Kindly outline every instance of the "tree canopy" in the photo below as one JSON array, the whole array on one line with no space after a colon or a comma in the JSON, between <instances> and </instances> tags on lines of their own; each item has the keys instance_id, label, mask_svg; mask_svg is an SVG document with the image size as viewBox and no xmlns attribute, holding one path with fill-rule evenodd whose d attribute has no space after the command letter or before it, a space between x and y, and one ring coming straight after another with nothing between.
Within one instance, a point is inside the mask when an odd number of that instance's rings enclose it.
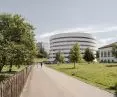
<instances>
[{"instance_id":1,"label":"tree canopy","mask_svg":"<svg viewBox=\"0 0 117 97\"><path fill-rule=\"evenodd\" d=\"M93 52L92 53L91 49L87 48L84 53L84 57L83 57L85 61L90 62L92 62L95 58Z\"/></svg>"},{"instance_id":2,"label":"tree canopy","mask_svg":"<svg viewBox=\"0 0 117 97\"><path fill-rule=\"evenodd\" d=\"M37 57L40 58L48 58L48 56L49 56L47 52L46 52L44 47L39 47L38 42L36 46L37 46Z\"/></svg>"},{"instance_id":3,"label":"tree canopy","mask_svg":"<svg viewBox=\"0 0 117 97\"><path fill-rule=\"evenodd\" d=\"M60 63L64 63L65 62L65 58L63 54L61 52L57 52L56 55L55 60L58 64L58 61Z\"/></svg>"},{"instance_id":4,"label":"tree canopy","mask_svg":"<svg viewBox=\"0 0 117 97\"><path fill-rule=\"evenodd\" d=\"M81 61L81 58L80 47L78 43L77 43L71 48L70 53L70 61L74 63L74 69L75 67L75 63L77 63Z\"/></svg>"},{"instance_id":5,"label":"tree canopy","mask_svg":"<svg viewBox=\"0 0 117 97\"><path fill-rule=\"evenodd\" d=\"M12 66L13 65L20 65L31 64L36 53L35 39L34 36L34 27L24 19L21 15L15 14L0 14L0 72L1 70L2 69L4 65L10 65L11 68Z\"/></svg>"},{"instance_id":6,"label":"tree canopy","mask_svg":"<svg viewBox=\"0 0 117 97\"><path fill-rule=\"evenodd\" d=\"M99 58L99 51L96 51L96 58Z\"/></svg>"},{"instance_id":7,"label":"tree canopy","mask_svg":"<svg viewBox=\"0 0 117 97\"><path fill-rule=\"evenodd\" d=\"M117 57L117 44L114 44L112 47L112 54L116 59Z\"/></svg>"}]
</instances>

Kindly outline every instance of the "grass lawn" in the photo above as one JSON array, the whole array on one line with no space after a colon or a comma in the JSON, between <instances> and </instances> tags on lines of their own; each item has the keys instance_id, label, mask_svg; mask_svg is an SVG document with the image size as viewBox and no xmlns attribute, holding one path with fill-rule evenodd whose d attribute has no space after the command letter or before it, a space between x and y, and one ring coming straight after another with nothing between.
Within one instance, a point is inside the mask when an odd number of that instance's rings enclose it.
<instances>
[{"instance_id":1,"label":"grass lawn","mask_svg":"<svg viewBox=\"0 0 117 97\"><path fill-rule=\"evenodd\" d=\"M40 62L47 61L47 58L36 58L35 57L34 62Z\"/></svg>"},{"instance_id":2,"label":"grass lawn","mask_svg":"<svg viewBox=\"0 0 117 97\"><path fill-rule=\"evenodd\" d=\"M69 75L77 78L85 82L99 87L106 90L111 92L115 92L117 85L117 64L113 63L115 64L94 64L80 63L80 65L77 64L75 69L73 68L73 64L63 64L57 65L55 64L51 65L47 65L50 67L57 70L65 73Z\"/></svg>"},{"instance_id":3,"label":"grass lawn","mask_svg":"<svg viewBox=\"0 0 117 97\"><path fill-rule=\"evenodd\" d=\"M4 79L9 77L15 74L15 73L20 71L26 67L27 66L21 65L20 68L18 68L14 65L13 64L12 70L13 71L9 72L9 66L5 65L7 66L4 66L1 73L0 74L0 81L4 80Z\"/></svg>"},{"instance_id":4,"label":"grass lawn","mask_svg":"<svg viewBox=\"0 0 117 97\"><path fill-rule=\"evenodd\" d=\"M18 72L25 68L26 66L25 65L21 65L20 68L19 68L14 65L12 67L12 72ZM2 72L8 72L9 70L9 65L8 67L7 65L3 67Z\"/></svg>"}]
</instances>

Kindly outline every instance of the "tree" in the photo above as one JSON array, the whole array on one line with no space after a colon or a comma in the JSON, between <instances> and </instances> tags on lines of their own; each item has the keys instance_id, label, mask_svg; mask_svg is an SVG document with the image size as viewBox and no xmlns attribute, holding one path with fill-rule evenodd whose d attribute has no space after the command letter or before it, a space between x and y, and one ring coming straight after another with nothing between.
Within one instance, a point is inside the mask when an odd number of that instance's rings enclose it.
<instances>
[{"instance_id":1,"label":"tree","mask_svg":"<svg viewBox=\"0 0 117 97\"><path fill-rule=\"evenodd\" d=\"M84 53L84 57L83 57L85 61L90 62L92 62L95 58L93 52L92 53L91 49L87 48Z\"/></svg>"},{"instance_id":2,"label":"tree","mask_svg":"<svg viewBox=\"0 0 117 97\"><path fill-rule=\"evenodd\" d=\"M96 58L99 58L99 51L96 51Z\"/></svg>"},{"instance_id":3,"label":"tree","mask_svg":"<svg viewBox=\"0 0 117 97\"><path fill-rule=\"evenodd\" d=\"M41 47L37 46L37 57L40 58L48 58L48 53L46 52L44 48L39 48Z\"/></svg>"},{"instance_id":4,"label":"tree","mask_svg":"<svg viewBox=\"0 0 117 97\"><path fill-rule=\"evenodd\" d=\"M70 61L74 63L74 69L75 67L75 63L82 61L81 60L80 48L78 43L77 43L71 48L70 53Z\"/></svg>"},{"instance_id":5,"label":"tree","mask_svg":"<svg viewBox=\"0 0 117 97\"><path fill-rule=\"evenodd\" d=\"M114 44L112 47L112 54L116 59L117 57L117 44Z\"/></svg>"},{"instance_id":6,"label":"tree","mask_svg":"<svg viewBox=\"0 0 117 97\"><path fill-rule=\"evenodd\" d=\"M64 63L65 61L64 55L60 52L57 52L56 55L55 60L58 64L58 61L60 63Z\"/></svg>"},{"instance_id":7,"label":"tree","mask_svg":"<svg viewBox=\"0 0 117 97\"><path fill-rule=\"evenodd\" d=\"M25 65L30 64L33 62L33 59L36 53L36 48L34 34L34 30L33 26L29 23L22 17L20 16L22 15L14 14L15 15L9 14L0 14L0 71L1 71L4 65L10 65L10 67L9 71L11 71L12 67L12 65L17 65L17 66L21 65Z\"/></svg>"},{"instance_id":8,"label":"tree","mask_svg":"<svg viewBox=\"0 0 117 97\"><path fill-rule=\"evenodd\" d=\"M60 63L64 63L65 62L65 58L63 54L61 52L60 57Z\"/></svg>"}]
</instances>

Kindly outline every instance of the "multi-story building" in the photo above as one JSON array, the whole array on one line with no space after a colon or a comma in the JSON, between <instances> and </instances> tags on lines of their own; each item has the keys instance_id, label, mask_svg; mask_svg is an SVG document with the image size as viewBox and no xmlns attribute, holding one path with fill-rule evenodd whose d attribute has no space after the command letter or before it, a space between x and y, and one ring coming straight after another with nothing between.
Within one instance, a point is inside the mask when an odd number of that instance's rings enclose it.
<instances>
[{"instance_id":1,"label":"multi-story building","mask_svg":"<svg viewBox=\"0 0 117 97\"><path fill-rule=\"evenodd\" d=\"M58 34L51 36L50 41L50 50L49 61L53 62L55 59L56 53L60 51L61 52L63 53L65 57L65 61L69 61L69 57L68 59L70 51L70 50L73 46L74 44L78 42L80 46L81 53L83 54L86 48L90 48L93 52L95 55L96 51L96 41L94 37L90 34L86 33L82 33L76 32L78 33L74 32L76 33L66 33Z\"/></svg>"},{"instance_id":2,"label":"multi-story building","mask_svg":"<svg viewBox=\"0 0 117 97\"><path fill-rule=\"evenodd\" d=\"M45 42L39 42L38 41L37 46L39 46L40 49L43 49L44 47L44 49L48 54L49 52L49 43Z\"/></svg>"},{"instance_id":3,"label":"multi-story building","mask_svg":"<svg viewBox=\"0 0 117 97\"><path fill-rule=\"evenodd\" d=\"M115 58L112 54L112 46L115 44L117 44L117 42L114 42L114 43L107 45L104 46L99 48L99 58L100 62L117 62L117 58Z\"/></svg>"}]
</instances>

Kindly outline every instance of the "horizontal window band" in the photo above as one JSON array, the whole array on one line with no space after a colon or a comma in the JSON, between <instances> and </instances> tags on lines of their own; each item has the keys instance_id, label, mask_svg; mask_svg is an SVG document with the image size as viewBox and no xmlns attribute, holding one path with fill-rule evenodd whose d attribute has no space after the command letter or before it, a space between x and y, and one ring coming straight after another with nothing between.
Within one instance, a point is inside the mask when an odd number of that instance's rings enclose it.
<instances>
[{"instance_id":1,"label":"horizontal window band","mask_svg":"<svg viewBox=\"0 0 117 97\"><path fill-rule=\"evenodd\" d=\"M62 39L65 38L63 39L68 38L82 38L96 40L94 38L84 37L72 36L68 36L70 37L64 37L54 38L49 41L60 39Z\"/></svg>"},{"instance_id":2,"label":"horizontal window band","mask_svg":"<svg viewBox=\"0 0 117 97\"><path fill-rule=\"evenodd\" d=\"M54 47L65 46L71 46L75 44L70 44L72 45L60 45L50 46L51 48ZM79 46L85 46L94 47L96 46L88 45L81 45Z\"/></svg>"},{"instance_id":3,"label":"horizontal window band","mask_svg":"<svg viewBox=\"0 0 117 97\"><path fill-rule=\"evenodd\" d=\"M59 51L66 50L70 50L70 48L68 49L69 48L65 48L63 49L52 49L49 51ZM85 50L86 48L82 49L79 50ZM97 51L93 49L92 49L90 50Z\"/></svg>"},{"instance_id":4,"label":"horizontal window band","mask_svg":"<svg viewBox=\"0 0 117 97\"><path fill-rule=\"evenodd\" d=\"M67 41L62 41L50 42L50 45L55 43L68 42L73 42L78 43L76 42L80 43L81 42L90 43L97 44L95 42L87 41L76 41L78 40L74 41L69 41L71 40Z\"/></svg>"}]
</instances>

